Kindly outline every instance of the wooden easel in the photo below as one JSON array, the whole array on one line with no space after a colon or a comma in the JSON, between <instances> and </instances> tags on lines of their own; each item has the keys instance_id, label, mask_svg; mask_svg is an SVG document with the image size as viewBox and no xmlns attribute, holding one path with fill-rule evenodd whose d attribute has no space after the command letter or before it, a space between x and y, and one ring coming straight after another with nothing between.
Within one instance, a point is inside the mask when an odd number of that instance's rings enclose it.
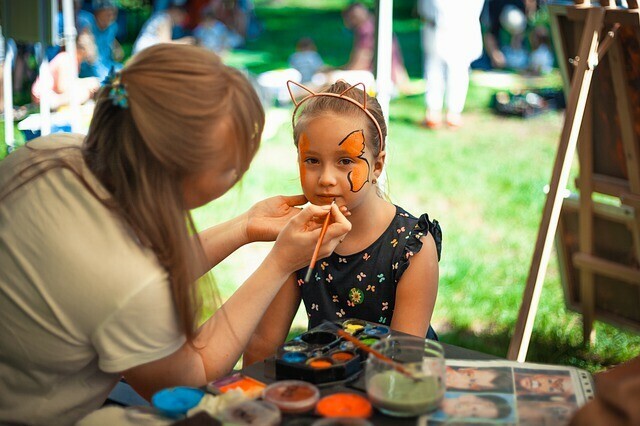
<instances>
[{"instance_id":1,"label":"wooden easel","mask_svg":"<svg viewBox=\"0 0 640 426\"><path fill-rule=\"evenodd\" d=\"M601 6L593 6L586 0L576 1L574 5L549 5L549 8L561 8L569 18L584 22L576 56L565 62L567 56L562 44L557 17L552 13L552 32L566 88L571 87L567 93L568 100L563 127L530 269L514 333L509 348L507 357L512 360L525 361L545 275L558 225L563 201L563 192L567 185L573 156L578 146L581 173L577 183L581 193L579 211L580 251L572 258L574 265L580 265L580 299L584 322L583 333L586 342L592 335L592 326L595 315L595 297L594 272L613 273L640 285L640 271L604 262L593 255L593 216L594 208L592 193L599 192L619 197L623 203L640 210L640 158L637 137L634 132L622 49L617 40L617 34L620 28L632 28L640 41L640 16L637 0L629 1L629 9L617 9L614 2L601 0ZM592 173L594 166L591 110L594 99L590 99L594 70L604 60L609 61L617 111L619 115L626 169L628 179L613 179L607 176L597 176ZM632 231L634 235L636 260L640 261L640 215L636 214ZM583 122L586 113L589 119ZM576 68L571 70L570 63Z\"/></svg>"}]
</instances>

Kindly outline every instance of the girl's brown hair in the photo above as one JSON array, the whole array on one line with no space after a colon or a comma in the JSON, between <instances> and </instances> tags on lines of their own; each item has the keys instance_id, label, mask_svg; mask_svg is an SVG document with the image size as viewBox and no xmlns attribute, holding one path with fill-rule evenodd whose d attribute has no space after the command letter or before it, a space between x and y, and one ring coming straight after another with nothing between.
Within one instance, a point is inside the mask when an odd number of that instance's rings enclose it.
<instances>
[{"instance_id":1,"label":"girl's brown hair","mask_svg":"<svg viewBox=\"0 0 640 426\"><path fill-rule=\"evenodd\" d=\"M310 120L324 114L334 114L342 116L363 117L365 124L365 133L367 144L376 158L387 137L387 128L380 104L375 97L369 95L359 88L354 87L347 91L351 86L343 80L339 80L333 84L318 91L316 96L311 97L302 108L293 130L294 144L298 145L300 135ZM379 126L384 140L380 142L380 136L376 127L359 106L350 102L331 96L322 96L322 93L340 94L346 91L342 97L349 97L367 106L367 110L372 114Z\"/></svg>"},{"instance_id":2,"label":"girl's brown hair","mask_svg":"<svg viewBox=\"0 0 640 426\"><path fill-rule=\"evenodd\" d=\"M141 51L120 71L120 81L127 93L128 107L124 108L114 104L109 96L111 85L104 86L98 94L88 134L82 146L82 155L87 166L110 193L112 198L100 201L121 216L131 228L141 245L152 250L169 275L173 298L183 330L189 341L193 341L199 308L199 299L195 282L208 268L202 247L196 236L195 226L184 200L182 184L185 177L212 167L224 166L215 162L222 150L235 150L240 176L246 171L258 148L264 124L264 112L258 97L250 83L239 71L223 64L216 55L199 47L175 44L160 44ZM71 162L44 160L46 168L28 177L34 177L54 167L63 167L73 170L88 188L88 184ZM231 128L234 138L235 146L227 146L215 135L223 126Z\"/></svg>"}]
</instances>

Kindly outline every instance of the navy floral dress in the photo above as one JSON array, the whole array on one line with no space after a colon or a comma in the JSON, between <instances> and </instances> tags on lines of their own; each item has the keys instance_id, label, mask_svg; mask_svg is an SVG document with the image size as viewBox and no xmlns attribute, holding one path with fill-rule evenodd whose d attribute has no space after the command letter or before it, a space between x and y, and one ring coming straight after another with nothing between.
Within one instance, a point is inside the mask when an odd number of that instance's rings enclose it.
<instances>
[{"instance_id":1,"label":"navy floral dress","mask_svg":"<svg viewBox=\"0 0 640 426\"><path fill-rule=\"evenodd\" d=\"M441 228L436 220L431 221L426 213L417 218L396 205L396 214L390 225L374 243L360 252L346 256L339 256L334 252L330 256L318 261L309 284L303 283L307 267L297 271L296 277L306 309L309 321L309 329L318 326L324 320L339 320L349 318L356 318L389 325L393 316L396 288L401 277L408 267L412 256L422 248L421 237L429 233L433 236L437 249L438 259L440 259L442 239ZM437 338L430 326L428 338Z\"/></svg>"}]
</instances>

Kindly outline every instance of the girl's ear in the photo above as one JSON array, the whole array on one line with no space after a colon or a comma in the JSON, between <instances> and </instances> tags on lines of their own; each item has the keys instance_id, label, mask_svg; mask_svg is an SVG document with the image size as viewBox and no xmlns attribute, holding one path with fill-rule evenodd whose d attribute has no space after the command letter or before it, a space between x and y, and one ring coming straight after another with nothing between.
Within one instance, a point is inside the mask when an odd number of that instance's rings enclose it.
<instances>
[{"instance_id":1,"label":"girl's ear","mask_svg":"<svg viewBox=\"0 0 640 426\"><path fill-rule=\"evenodd\" d=\"M386 153L385 151L381 151L378 155L374 161L374 163L373 172L376 178L379 178L382 172L385 162L386 157Z\"/></svg>"}]
</instances>

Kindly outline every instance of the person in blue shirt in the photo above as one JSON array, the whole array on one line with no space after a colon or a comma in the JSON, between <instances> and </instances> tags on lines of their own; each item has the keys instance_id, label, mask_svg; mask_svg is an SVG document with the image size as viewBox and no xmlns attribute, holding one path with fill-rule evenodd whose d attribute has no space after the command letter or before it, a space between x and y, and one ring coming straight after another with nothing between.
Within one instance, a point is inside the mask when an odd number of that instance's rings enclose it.
<instances>
[{"instance_id":1,"label":"person in blue shirt","mask_svg":"<svg viewBox=\"0 0 640 426\"><path fill-rule=\"evenodd\" d=\"M116 71L122 68L123 51L116 38L118 27L116 21L118 10L115 0L92 0L93 15L82 17L89 22L88 28L94 37L97 49L97 57L95 62L90 65L85 63L81 67L80 76L94 76L103 81L113 67Z\"/></svg>"}]
</instances>

